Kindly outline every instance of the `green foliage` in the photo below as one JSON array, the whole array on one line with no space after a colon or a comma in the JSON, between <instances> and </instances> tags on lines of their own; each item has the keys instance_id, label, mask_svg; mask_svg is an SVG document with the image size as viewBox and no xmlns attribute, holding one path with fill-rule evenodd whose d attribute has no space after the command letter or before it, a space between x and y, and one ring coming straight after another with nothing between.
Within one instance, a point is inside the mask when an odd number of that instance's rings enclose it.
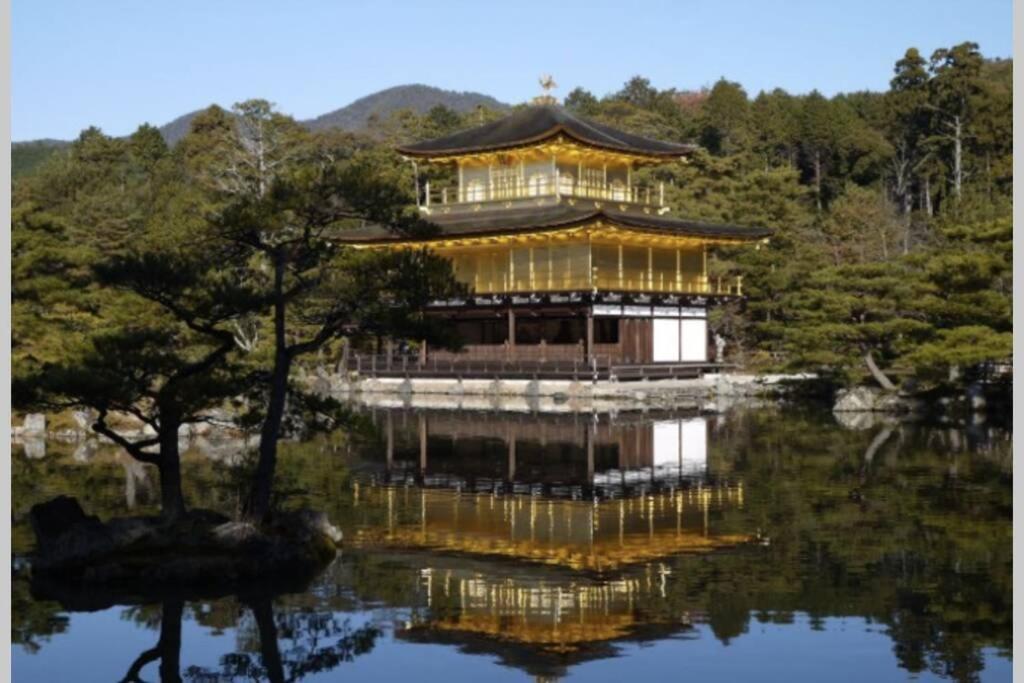
<instances>
[{"instance_id":1,"label":"green foliage","mask_svg":"<svg viewBox=\"0 0 1024 683\"><path fill-rule=\"evenodd\" d=\"M37 140L24 142L12 143L11 148L11 175L13 181L35 172L53 160L60 157L62 153L66 151L67 143L63 141L53 140Z\"/></svg>"},{"instance_id":2,"label":"green foliage","mask_svg":"<svg viewBox=\"0 0 1024 683\"><path fill-rule=\"evenodd\" d=\"M932 383L951 366L970 366L1005 358L1010 327L1010 217L1012 181L1012 62L986 60L973 42L938 50L928 60L912 47L895 63L889 91L849 93L827 98L817 92L795 96L778 89L749 98L739 85L722 78L707 92L658 91L643 77L634 77L619 91L600 99L577 87L565 100L571 110L642 135L699 142L707 149L686 161L639 172L637 179L665 181L667 200L676 216L774 228L770 242L757 248L718 248L709 262L711 277L743 275L746 302L726 304L711 313L712 327L728 336L734 357L756 365L819 370L859 381L866 377L866 356L882 367ZM977 340L977 353L956 353L957 346ZM950 351L949 362L940 362L943 351Z\"/></svg>"},{"instance_id":3,"label":"green foliage","mask_svg":"<svg viewBox=\"0 0 1024 683\"><path fill-rule=\"evenodd\" d=\"M731 339L729 349L756 365L834 371L859 380L867 353L880 365L932 381L949 368L1002 359L1011 319L1012 62L986 60L973 42L923 55L911 47L895 64L888 92L792 95L777 89L752 96L725 78L703 91L660 90L638 75L604 98L577 87L564 99L567 109L651 138L700 142L707 148L687 160L637 172L637 179L665 181L667 200L678 217L772 227L773 239L756 249L720 247L710 255L711 278L743 275L745 299L713 311L712 324ZM223 295L211 273L241 280L255 295L267 297L271 254L308 228L316 238L287 259L285 281L301 283L288 312L287 328L300 335L324 328L355 343L396 332L451 342L414 312L429 288L450 289L444 266L423 253L387 254L354 253L331 246L330 234L369 219L412 234L425 229L403 206L415 203L411 169L390 148L396 144L438 136L495 119L498 109L445 106L399 108L373 120L362 135L306 126L278 113L264 100L251 100L229 112L214 106L193 116L189 134L169 150L158 130L145 124L127 139L110 138L94 127L14 183L12 234L14 375L22 377L73 358L94 357L99 339L110 345L123 330L164 335L181 362L198 339L160 303L131 290L145 283L137 278L124 287L100 276L100 263L152 267L153 276L172 276L153 264L173 263L194 245L216 258L216 267L197 281ZM271 363L272 324L265 298L263 310L240 313L236 322L252 341L240 362L252 371ZM448 181L449 170L420 169L420 183ZM226 299L243 312L256 303ZM256 247L254 234L272 238ZM973 343L976 354L957 351Z\"/></svg>"}]
</instances>

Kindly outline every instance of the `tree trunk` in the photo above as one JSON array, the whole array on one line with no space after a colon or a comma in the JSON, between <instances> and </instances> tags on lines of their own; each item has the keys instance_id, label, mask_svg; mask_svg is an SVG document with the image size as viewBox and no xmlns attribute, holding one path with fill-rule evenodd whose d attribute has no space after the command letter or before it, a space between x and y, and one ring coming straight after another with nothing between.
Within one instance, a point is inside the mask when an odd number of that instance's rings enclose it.
<instances>
[{"instance_id":1,"label":"tree trunk","mask_svg":"<svg viewBox=\"0 0 1024 683\"><path fill-rule=\"evenodd\" d=\"M186 507L182 490L181 468L178 441L178 433L181 423L179 412L173 404L159 406L159 458L157 465L159 473L161 498L161 517L168 522L180 519L186 511Z\"/></svg>"},{"instance_id":2,"label":"tree trunk","mask_svg":"<svg viewBox=\"0 0 1024 683\"><path fill-rule=\"evenodd\" d=\"M883 427L880 432L876 435L865 452L864 457L864 461L865 465L870 465L875 455L882 446L886 443L893 433L893 427Z\"/></svg>"},{"instance_id":3,"label":"tree trunk","mask_svg":"<svg viewBox=\"0 0 1024 683\"><path fill-rule=\"evenodd\" d=\"M870 350L865 352L864 360L873 378L887 391L895 391L896 387L882 371L878 367L875 363L872 354Z\"/></svg>"},{"instance_id":4,"label":"tree trunk","mask_svg":"<svg viewBox=\"0 0 1024 683\"><path fill-rule=\"evenodd\" d=\"M923 194L924 208L926 213L929 217L933 215L933 210L930 189L930 178L926 176L924 179L924 196Z\"/></svg>"},{"instance_id":5,"label":"tree trunk","mask_svg":"<svg viewBox=\"0 0 1024 683\"><path fill-rule=\"evenodd\" d=\"M161 654L159 670L161 683L181 683L180 670L181 636L183 608L184 604L182 600L170 600L163 603L161 619L161 633L158 645Z\"/></svg>"},{"instance_id":6,"label":"tree trunk","mask_svg":"<svg viewBox=\"0 0 1024 683\"><path fill-rule=\"evenodd\" d=\"M120 683L144 683L140 677L143 668L153 661L160 660L159 671L161 681L168 683L180 683L180 659L182 619L184 602L180 600L167 600L162 604L161 615L160 636L156 646L139 654Z\"/></svg>"},{"instance_id":7,"label":"tree trunk","mask_svg":"<svg viewBox=\"0 0 1024 683\"><path fill-rule=\"evenodd\" d=\"M815 193L816 191L816 206L819 213L822 209L822 173L820 155L820 151L816 151L814 157Z\"/></svg>"},{"instance_id":8,"label":"tree trunk","mask_svg":"<svg viewBox=\"0 0 1024 683\"><path fill-rule=\"evenodd\" d=\"M250 605L256 623L260 641L260 649L262 664L268 681L272 683L282 683L285 679L284 670L277 638L277 632L271 600L267 599L260 599Z\"/></svg>"},{"instance_id":9,"label":"tree trunk","mask_svg":"<svg viewBox=\"0 0 1024 683\"><path fill-rule=\"evenodd\" d=\"M174 521L181 518L185 514L186 508L182 488L180 457L178 445L177 423L166 426L161 422L160 447L160 457L158 466L161 496L161 517L167 521Z\"/></svg>"},{"instance_id":10,"label":"tree trunk","mask_svg":"<svg viewBox=\"0 0 1024 683\"><path fill-rule=\"evenodd\" d=\"M954 193L958 201L961 197L962 181L962 124L960 116L955 116L953 125L954 135Z\"/></svg>"},{"instance_id":11,"label":"tree trunk","mask_svg":"<svg viewBox=\"0 0 1024 683\"><path fill-rule=\"evenodd\" d=\"M263 522L270 510L276 465L277 447L286 403L290 368L291 363L287 353L283 353L284 358L276 358L272 376L267 411L261 429L258 460L244 514L249 521L258 524Z\"/></svg>"},{"instance_id":12,"label":"tree trunk","mask_svg":"<svg viewBox=\"0 0 1024 683\"><path fill-rule=\"evenodd\" d=\"M269 512L276 466L277 445L287 397L289 373L292 359L287 349L286 334L286 306L283 294L284 284L284 259L279 255L275 255L275 289L276 297L274 308L275 357L268 399L267 411L261 429L258 460L244 512L245 519L257 524L262 523Z\"/></svg>"}]
</instances>

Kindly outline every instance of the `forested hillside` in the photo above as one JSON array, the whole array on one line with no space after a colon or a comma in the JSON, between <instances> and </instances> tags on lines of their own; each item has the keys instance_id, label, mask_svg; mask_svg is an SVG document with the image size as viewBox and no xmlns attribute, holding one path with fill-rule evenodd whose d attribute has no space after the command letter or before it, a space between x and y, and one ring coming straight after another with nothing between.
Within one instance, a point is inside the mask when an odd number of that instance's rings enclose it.
<instances>
[{"instance_id":1,"label":"forested hillside","mask_svg":"<svg viewBox=\"0 0 1024 683\"><path fill-rule=\"evenodd\" d=\"M359 99L342 108L302 122L311 129L338 128L349 131L363 130L378 120L387 118L396 111L407 111L424 114L434 107L441 106L460 114L473 113L479 106L502 112L509 107L492 97L472 92L455 92L424 85L415 84L389 88Z\"/></svg>"},{"instance_id":2,"label":"forested hillside","mask_svg":"<svg viewBox=\"0 0 1024 683\"><path fill-rule=\"evenodd\" d=\"M666 196L676 216L770 227L776 235L760 249L720 249L713 258L713 275L742 275L746 300L714 308L712 327L729 341L727 354L754 369L813 370L840 380L928 388L965 382L1011 355L1012 62L986 60L974 43L964 43L926 56L911 48L895 62L888 91L847 93L828 98L816 92L794 95L779 89L752 94L725 78L701 91L656 90L644 77L634 77L618 91L600 97L579 87L568 93L563 104L577 114L655 138L699 142L703 148L685 163L670 163L641 173L667 184ZM82 294L66 290L68 277L85 278L86 241L103 250L103 240L125 241L145 218L144 213L178 201L159 193L160 176L149 175L162 164L202 164L204 150L188 141L203 136L205 116L194 120L192 132L169 151L149 127L124 140L109 139L94 129L86 130L64 157L16 184L14 196L15 358L40 359L60 351L40 333L50 324L75 332L92 313L81 311ZM424 113L405 108L371 119L358 135L327 129L311 133L312 144L339 146L373 155L406 193L412 186L409 167L389 150L393 143L443 135L501 115L491 106L460 112L439 104ZM70 234L78 240L73 254L65 253ZM134 211L136 201L145 201L147 211ZM133 194L124 195L125 177Z\"/></svg>"},{"instance_id":3,"label":"forested hillside","mask_svg":"<svg viewBox=\"0 0 1024 683\"><path fill-rule=\"evenodd\" d=\"M816 92L796 96L779 89L752 95L726 78L701 91L656 90L644 77L634 77L617 92L599 97L579 87L568 93L563 104L575 113L650 137L700 143L704 149L685 163L668 164L642 173L666 183L674 215L770 227L777 235L762 249L719 250L712 264L714 274L743 276L748 301L716 309L713 327L729 340L731 356L754 367L820 371L844 381L872 381L889 387L904 378L923 387L963 379L961 372L977 373L981 362L1010 358L1011 346L1012 62L986 60L974 43L965 43L925 56L911 48L895 63L889 91L848 93L827 98ZM436 109L425 116L392 120L387 140L425 138L478 122L480 114L462 118Z\"/></svg>"},{"instance_id":4,"label":"forested hillside","mask_svg":"<svg viewBox=\"0 0 1024 683\"><path fill-rule=\"evenodd\" d=\"M493 111L506 111L509 106L489 96L472 92L456 92L419 84L392 87L370 94L338 109L300 123L312 130L336 128L348 131L363 131L401 111L424 114L434 107L440 106L458 113L469 113L483 107ZM12 177L16 178L32 172L55 152L66 149L70 141L46 139L12 143ZM189 132L193 119L203 110L196 110L180 116L158 128L167 144L174 146Z\"/></svg>"}]
</instances>

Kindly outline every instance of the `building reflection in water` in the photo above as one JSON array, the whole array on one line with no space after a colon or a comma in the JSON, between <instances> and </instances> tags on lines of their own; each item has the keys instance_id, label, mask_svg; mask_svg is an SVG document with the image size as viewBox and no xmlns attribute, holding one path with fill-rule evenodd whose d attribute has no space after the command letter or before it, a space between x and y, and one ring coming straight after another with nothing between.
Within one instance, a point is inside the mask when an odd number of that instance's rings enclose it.
<instances>
[{"instance_id":1,"label":"building reflection in water","mask_svg":"<svg viewBox=\"0 0 1024 683\"><path fill-rule=\"evenodd\" d=\"M667 560L680 554L706 553L751 542L753 534L724 531L719 523L724 511L743 508L743 482L716 476L708 461L709 422L705 417L478 414L467 420L466 413L379 411L372 416L382 433L383 449L371 449L353 487L357 522L349 546L358 550L416 552L420 560L418 592L421 606L397 632L401 638L426 642L447 642L478 651L489 651L536 674L557 675L571 662L608 655L611 641L639 637L641 631L675 632L687 629L696 615L674 614L655 617L639 607L663 599L673 572ZM555 657L550 666L537 666L545 657Z\"/></svg>"}]
</instances>

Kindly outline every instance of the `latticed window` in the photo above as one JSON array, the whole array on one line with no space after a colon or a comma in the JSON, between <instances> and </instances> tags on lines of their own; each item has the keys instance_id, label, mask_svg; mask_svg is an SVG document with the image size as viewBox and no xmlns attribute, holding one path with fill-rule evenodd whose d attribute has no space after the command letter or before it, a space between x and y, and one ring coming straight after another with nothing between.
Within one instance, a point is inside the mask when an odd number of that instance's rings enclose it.
<instances>
[{"instance_id":1,"label":"latticed window","mask_svg":"<svg viewBox=\"0 0 1024 683\"><path fill-rule=\"evenodd\" d=\"M527 192L528 196L537 196L544 195L549 193L549 186L550 180L548 175L540 173L534 173L529 178L527 184Z\"/></svg>"},{"instance_id":2,"label":"latticed window","mask_svg":"<svg viewBox=\"0 0 1024 683\"><path fill-rule=\"evenodd\" d=\"M620 180L614 180L610 185L611 199L619 201L625 201L627 198L627 193L625 184Z\"/></svg>"},{"instance_id":3,"label":"latticed window","mask_svg":"<svg viewBox=\"0 0 1024 683\"><path fill-rule=\"evenodd\" d=\"M582 193L586 196L591 196L598 197L603 189L604 177L603 169L583 168L581 177Z\"/></svg>"},{"instance_id":4,"label":"latticed window","mask_svg":"<svg viewBox=\"0 0 1024 683\"><path fill-rule=\"evenodd\" d=\"M570 173L561 172L559 176L559 190L560 194L567 195L572 194L574 190L574 184L575 180L573 175Z\"/></svg>"},{"instance_id":5,"label":"latticed window","mask_svg":"<svg viewBox=\"0 0 1024 683\"><path fill-rule=\"evenodd\" d=\"M466 184L465 193L465 201L482 201L486 199L486 189L484 183L479 180L471 180Z\"/></svg>"},{"instance_id":6,"label":"latticed window","mask_svg":"<svg viewBox=\"0 0 1024 683\"><path fill-rule=\"evenodd\" d=\"M520 195L520 186L522 180L519 167L500 167L492 170L491 177L494 188L494 198L512 198Z\"/></svg>"}]
</instances>

